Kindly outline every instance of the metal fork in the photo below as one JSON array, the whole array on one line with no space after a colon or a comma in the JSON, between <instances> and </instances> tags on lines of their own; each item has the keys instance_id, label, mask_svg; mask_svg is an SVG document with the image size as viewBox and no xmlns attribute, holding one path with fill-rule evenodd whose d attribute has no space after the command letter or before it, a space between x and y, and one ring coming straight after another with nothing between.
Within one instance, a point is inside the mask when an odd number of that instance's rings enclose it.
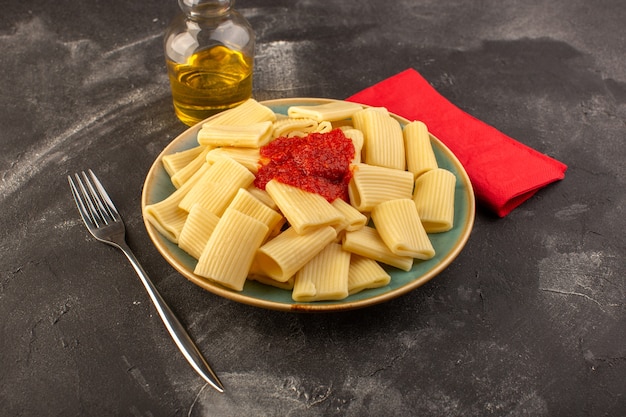
<instances>
[{"instance_id":1,"label":"metal fork","mask_svg":"<svg viewBox=\"0 0 626 417\"><path fill-rule=\"evenodd\" d=\"M98 240L118 248L123 251L139 276L164 324L180 350L189 363L204 380L219 392L225 391L223 385L217 376L212 370L184 328L159 293L149 278L125 241L125 227L120 215L101 183L92 171L88 170L89 175L83 171L80 175L68 176L71 191L82 219L90 233Z\"/></svg>"}]
</instances>

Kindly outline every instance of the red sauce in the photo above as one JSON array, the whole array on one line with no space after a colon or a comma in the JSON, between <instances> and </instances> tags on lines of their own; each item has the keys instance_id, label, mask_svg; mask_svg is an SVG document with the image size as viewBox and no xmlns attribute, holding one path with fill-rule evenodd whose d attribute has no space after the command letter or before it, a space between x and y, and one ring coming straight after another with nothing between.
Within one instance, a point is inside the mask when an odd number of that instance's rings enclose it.
<instances>
[{"instance_id":1,"label":"red sauce","mask_svg":"<svg viewBox=\"0 0 626 417\"><path fill-rule=\"evenodd\" d=\"M285 184L300 188L305 191L316 193L324 197L330 202L340 197L348 202L348 185L352 177L350 164L355 154L355 149L351 140L345 136L339 128L327 133L312 133L304 137L295 137L291 138L281 137L274 140L260 149L261 164L254 184L261 189L265 189L265 185L273 179Z\"/></svg>"}]
</instances>

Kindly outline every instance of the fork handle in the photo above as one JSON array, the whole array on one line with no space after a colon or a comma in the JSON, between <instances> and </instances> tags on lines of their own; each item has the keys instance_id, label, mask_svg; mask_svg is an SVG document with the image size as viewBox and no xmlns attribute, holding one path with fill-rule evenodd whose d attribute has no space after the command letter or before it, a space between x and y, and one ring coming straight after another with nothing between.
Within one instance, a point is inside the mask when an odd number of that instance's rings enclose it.
<instances>
[{"instance_id":1,"label":"fork handle","mask_svg":"<svg viewBox=\"0 0 626 417\"><path fill-rule=\"evenodd\" d=\"M134 268L140 278L164 324L178 347L187 360L200 376L215 389L220 392L224 391L223 385L211 368L185 329L166 303L138 261L129 246L124 242L118 246L124 253Z\"/></svg>"}]
</instances>

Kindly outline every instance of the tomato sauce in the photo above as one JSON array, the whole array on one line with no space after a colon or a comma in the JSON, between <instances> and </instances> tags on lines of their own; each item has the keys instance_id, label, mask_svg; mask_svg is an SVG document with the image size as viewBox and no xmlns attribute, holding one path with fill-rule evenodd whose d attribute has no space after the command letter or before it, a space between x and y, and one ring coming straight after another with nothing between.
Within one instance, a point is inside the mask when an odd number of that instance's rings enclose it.
<instances>
[{"instance_id":1,"label":"tomato sauce","mask_svg":"<svg viewBox=\"0 0 626 417\"><path fill-rule=\"evenodd\" d=\"M351 140L338 128L326 133L312 133L304 137L281 137L274 140L260 149L260 167L254 184L262 190L270 180L275 179L279 182L321 195L331 202L338 198L348 201L348 185L352 177L350 166L355 154L355 149Z\"/></svg>"}]
</instances>

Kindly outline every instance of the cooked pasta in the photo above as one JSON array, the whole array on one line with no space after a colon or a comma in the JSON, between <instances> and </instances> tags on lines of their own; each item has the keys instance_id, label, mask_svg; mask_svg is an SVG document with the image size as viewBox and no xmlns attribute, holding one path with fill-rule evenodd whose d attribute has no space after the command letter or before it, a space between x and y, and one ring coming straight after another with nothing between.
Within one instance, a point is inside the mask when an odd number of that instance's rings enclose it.
<instances>
[{"instance_id":1,"label":"cooked pasta","mask_svg":"<svg viewBox=\"0 0 626 417\"><path fill-rule=\"evenodd\" d=\"M437 160L434 154L430 140L430 135L426 125L420 121L413 121L405 126L403 132L405 143L407 166L408 171L413 173L415 178L427 171L438 168Z\"/></svg>"},{"instance_id":2,"label":"cooked pasta","mask_svg":"<svg viewBox=\"0 0 626 417\"><path fill-rule=\"evenodd\" d=\"M231 158L245 167L254 174L258 173L259 161L259 148L249 148L227 147L218 147L220 148L211 149L206 155L206 161L210 163L216 162L219 158L224 157Z\"/></svg>"},{"instance_id":3,"label":"cooked pasta","mask_svg":"<svg viewBox=\"0 0 626 417\"><path fill-rule=\"evenodd\" d=\"M416 179L416 184L413 199L421 220L427 233L439 233L447 231L453 227L454 219L454 200L456 181L455 175L451 172L444 169L438 168L425 173Z\"/></svg>"},{"instance_id":4,"label":"cooked pasta","mask_svg":"<svg viewBox=\"0 0 626 417\"><path fill-rule=\"evenodd\" d=\"M178 246L193 257L198 260L211 234L219 221L219 217L214 214L209 210L197 204L191 208L180 233L178 241Z\"/></svg>"},{"instance_id":5,"label":"cooked pasta","mask_svg":"<svg viewBox=\"0 0 626 417\"><path fill-rule=\"evenodd\" d=\"M207 147L203 147L202 150L193 160L183 167L180 168L170 179L173 185L177 188L179 188L189 179L201 168L206 164L206 156L211 148Z\"/></svg>"},{"instance_id":6,"label":"cooked pasta","mask_svg":"<svg viewBox=\"0 0 626 417\"><path fill-rule=\"evenodd\" d=\"M216 125L244 125L267 121L272 122L276 120L276 114L268 107L263 105L255 100L251 98L236 107L235 107L218 114L218 115L203 123L202 127Z\"/></svg>"},{"instance_id":7,"label":"cooked pasta","mask_svg":"<svg viewBox=\"0 0 626 417\"><path fill-rule=\"evenodd\" d=\"M386 245L395 255L402 256L407 256L423 260L432 258L435 254L434 249L420 220L415 204L412 199L398 199L384 202L376 206L371 213L372 219L377 230L381 238Z\"/></svg>"},{"instance_id":8,"label":"cooked pasta","mask_svg":"<svg viewBox=\"0 0 626 417\"><path fill-rule=\"evenodd\" d=\"M278 208L275 202L271 198L265 190L261 190L252 184L247 189L247 191L259 200L272 209L276 210Z\"/></svg>"},{"instance_id":9,"label":"cooked pasta","mask_svg":"<svg viewBox=\"0 0 626 417\"><path fill-rule=\"evenodd\" d=\"M363 161L367 164L401 170L406 169L406 159L402 129L398 121L393 118L386 112L371 108L367 108L354 114L355 126L362 131L364 136L364 156Z\"/></svg>"},{"instance_id":10,"label":"cooked pasta","mask_svg":"<svg viewBox=\"0 0 626 417\"><path fill-rule=\"evenodd\" d=\"M271 138L272 128L272 121L263 121L258 123L242 125L204 125L199 131L197 135L198 143L203 146L219 147L223 146L249 148L258 148L268 143Z\"/></svg>"},{"instance_id":11,"label":"cooked pasta","mask_svg":"<svg viewBox=\"0 0 626 417\"><path fill-rule=\"evenodd\" d=\"M295 277L290 277L287 281L283 282L277 281L269 277L257 273L254 263L248 276L249 280L257 281L263 284L282 289L291 291L294 287Z\"/></svg>"},{"instance_id":12,"label":"cooked pasta","mask_svg":"<svg viewBox=\"0 0 626 417\"><path fill-rule=\"evenodd\" d=\"M290 106L287 116L275 114L270 108L251 99L204 122L197 135L197 147L163 156L162 163L176 190L164 200L145 206L144 216L165 237L197 260L193 273L232 290L242 291L247 279L288 291L295 302L339 300L367 289L383 287L390 283L391 275L382 264L410 272L416 259L427 260L436 254L428 234L447 231L453 227L456 178L452 172L438 168L429 133L425 124L417 120L403 127L384 107L363 107L359 104L338 101L320 105ZM350 167L352 177L348 186L349 203L338 197L331 203L320 195L268 178L256 184L260 163L260 147L279 137L288 138L329 131L339 127L354 145L355 155ZM321 166L326 162L316 154Z\"/></svg>"},{"instance_id":13,"label":"cooked pasta","mask_svg":"<svg viewBox=\"0 0 626 417\"><path fill-rule=\"evenodd\" d=\"M327 121L336 121L350 118L354 113L362 109L361 105L355 103L344 101L337 101L324 104L305 106L290 106L288 110L288 116L294 118L310 118L318 122Z\"/></svg>"},{"instance_id":14,"label":"cooked pasta","mask_svg":"<svg viewBox=\"0 0 626 417\"><path fill-rule=\"evenodd\" d=\"M184 193L179 193L175 192L164 200L160 202L146 206L144 215L149 222L164 236L170 241L174 243L178 243L178 239L187 218L188 212L179 208L179 203L184 196Z\"/></svg>"},{"instance_id":15,"label":"cooked pasta","mask_svg":"<svg viewBox=\"0 0 626 417\"><path fill-rule=\"evenodd\" d=\"M344 216L345 220L345 230L350 231L357 230L366 225L368 218L366 216L351 205L342 199L338 198L333 201L332 206L340 212Z\"/></svg>"},{"instance_id":16,"label":"cooked pasta","mask_svg":"<svg viewBox=\"0 0 626 417\"><path fill-rule=\"evenodd\" d=\"M243 187L248 187L254 180L254 175L245 167L231 158L223 156L224 157L217 158L200 180L204 182L231 183L238 188Z\"/></svg>"},{"instance_id":17,"label":"cooked pasta","mask_svg":"<svg viewBox=\"0 0 626 417\"><path fill-rule=\"evenodd\" d=\"M272 180L266 184L266 191L275 202L282 213L297 233L302 234L306 233L310 230L323 226L340 224L345 217L323 197L318 194L307 192L295 187L281 183L275 180Z\"/></svg>"},{"instance_id":18,"label":"cooked pasta","mask_svg":"<svg viewBox=\"0 0 626 417\"><path fill-rule=\"evenodd\" d=\"M226 182L198 181L179 203L179 208L189 212L194 205L200 205L217 216L221 216L229 204L236 194L238 187Z\"/></svg>"},{"instance_id":19,"label":"cooked pasta","mask_svg":"<svg viewBox=\"0 0 626 417\"><path fill-rule=\"evenodd\" d=\"M281 214L265 205L244 188L240 188L228 207L230 209L234 209L250 216L260 221L268 226L268 233L267 238L271 232L275 230L283 218Z\"/></svg>"},{"instance_id":20,"label":"cooked pasta","mask_svg":"<svg viewBox=\"0 0 626 417\"><path fill-rule=\"evenodd\" d=\"M242 290L255 255L269 229L261 222L236 210L227 210L218 222L205 247L194 270L195 274L214 281L228 288L238 291Z\"/></svg>"},{"instance_id":21,"label":"cooked pasta","mask_svg":"<svg viewBox=\"0 0 626 417\"><path fill-rule=\"evenodd\" d=\"M382 287L390 283L391 277L375 260L352 253L351 257L348 278L348 290L350 295L360 292L366 289Z\"/></svg>"},{"instance_id":22,"label":"cooked pasta","mask_svg":"<svg viewBox=\"0 0 626 417\"><path fill-rule=\"evenodd\" d=\"M296 273L292 296L292 300L300 302L304 302L328 300L339 300L348 297L348 276L350 265L350 253L343 250L340 244L330 243L318 254L301 269Z\"/></svg>"},{"instance_id":23,"label":"cooked pasta","mask_svg":"<svg viewBox=\"0 0 626 417\"><path fill-rule=\"evenodd\" d=\"M378 204L388 200L402 198L411 198L413 193L414 180L411 172L370 165L361 163L354 165L353 177L348 189L351 204L360 211L365 212L371 211Z\"/></svg>"},{"instance_id":24,"label":"cooked pasta","mask_svg":"<svg viewBox=\"0 0 626 417\"><path fill-rule=\"evenodd\" d=\"M355 150L355 156L352 163L355 164L362 162L362 151L364 144L364 138L363 133L359 130L352 127L343 127L342 130L345 136L350 139L353 143Z\"/></svg>"},{"instance_id":25,"label":"cooked pasta","mask_svg":"<svg viewBox=\"0 0 626 417\"><path fill-rule=\"evenodd\" d=\"M145 206L144 215L149 222L163 235L169 240L174 243L178 243L178 239L187 218L188 212L179 207L180 203L193 186L208 169L208 164L204 164L186 183L162 201Z\"/></svg>"},{"instance_id":26,"label":"cooked pasta","mask_svg":"<svg viewBox=\"0 0 626 417\"><path fill-rule=\"evenodd\" d=\"M413 264L413 258L409 256L402 256L394 254L386 245L380 236L377 230L370 226L366 226L358 230L350 232L346 232L344 236L342 245L344 250L366 257L370 258L383 263L406 271L410 270Z\"/></svg>"},{"instance_id":27,"label":"cooked pasta","mask_svg":"<svg viewBox=\"0 0 626 417\"><path fill-rule=\"evenodd\" d=\"M325 226L311 230L305 234L298 234L292 226L266 243L257 251L255 262L260 271L265 275L278 281L283 282L287 281L292 276L324 248L336 238L336 232L331 226Z\"/></svg>"},{"instance_id":28,"label":"cooked pasta","mask_svg":"<svg viewBox=\"0 0 626 417\"><path fill-rule=\"evenodd\" d=\"M290 137L292 133L297 132L298 135L316 131L319 122L309 118L284 118L276 120L273 124L273 131L272 136L276 138L285 136Z\"/></svg>"},{"instance_id":29,"label":"cooked pasta","mask_svg":"<svg viewBox=\"0 0 626 417\"><path fill-rule=\"evenodd\" d=\"M174 176L177 172L186 166L194 160L197 156L203 152L204 147L200 146L195 146L195 147L182 151L176 152L172 154L164 155L162 158L163 167L170 177Z\"/></svg>"}]
</instances>

